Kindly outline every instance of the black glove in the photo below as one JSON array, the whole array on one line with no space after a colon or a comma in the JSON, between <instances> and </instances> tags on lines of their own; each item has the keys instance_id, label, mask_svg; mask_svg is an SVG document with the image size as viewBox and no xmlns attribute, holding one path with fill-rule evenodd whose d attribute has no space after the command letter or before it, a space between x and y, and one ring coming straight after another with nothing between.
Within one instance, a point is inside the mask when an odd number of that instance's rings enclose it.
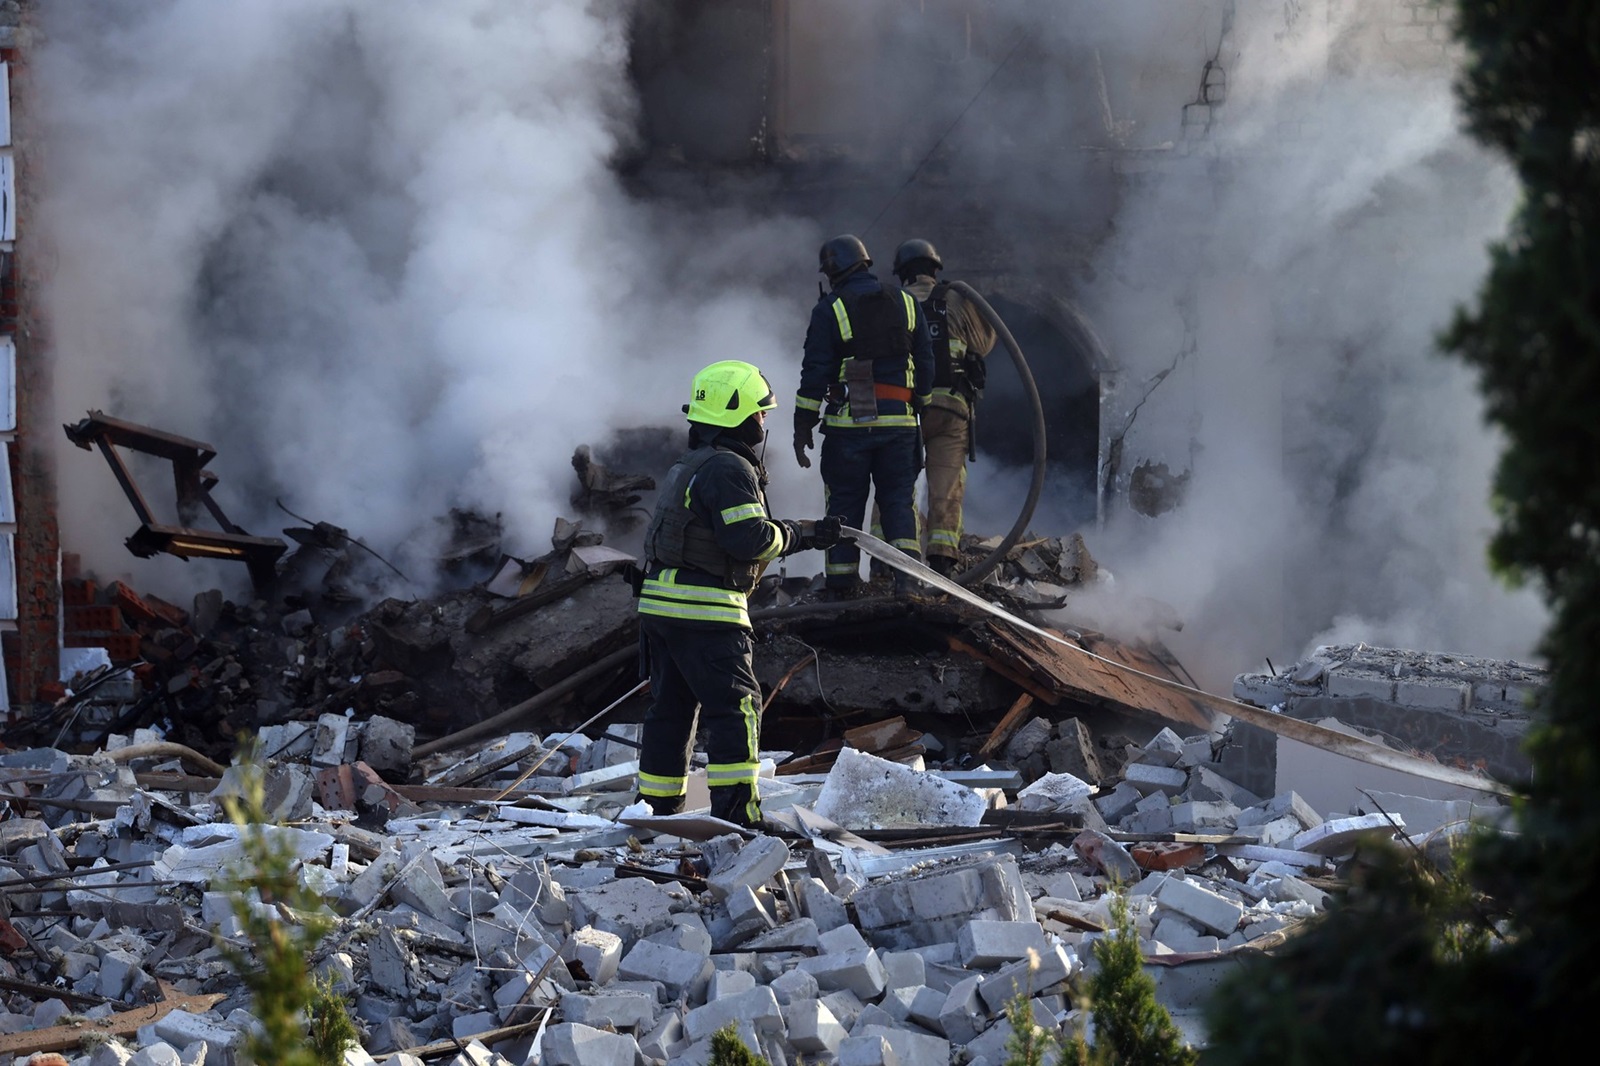
<instances>
[{"instance_id":1,"label":"black glove","mask_svg":"<svg viewBox=\"0 0 1600 1066\"><path fill-rule=\"evenodd\" d=\"M812 547L825 550L839 544L843 538L842 533L842 519L836 515L830 515L815 522L812 538Z\"/></svg>"},{"instance_id":2,"label":"black glove","mask_svg":"<svg viewBox=\"0 0 1600 1066\"><path fill-rule=\"evenodd\" d=\"M794 414L794 450L798 465L803 468L809 468L811 464L807 451L815 446L814 438L812 430L819 420L819 412L796 407Z\"/></svg>"},{"instance_id":3,"label":"black glove","mask_svg":"<svg viewBox=\"0 0 1600 1066\"><path fill-rule=\"evenodd\" d=\"M807 520L797 523L798 529L797 550L824 550L838 544L842 539L842 519L838 516L828 516L823 519L814 521Z\"/></svg>"}]
</instances>

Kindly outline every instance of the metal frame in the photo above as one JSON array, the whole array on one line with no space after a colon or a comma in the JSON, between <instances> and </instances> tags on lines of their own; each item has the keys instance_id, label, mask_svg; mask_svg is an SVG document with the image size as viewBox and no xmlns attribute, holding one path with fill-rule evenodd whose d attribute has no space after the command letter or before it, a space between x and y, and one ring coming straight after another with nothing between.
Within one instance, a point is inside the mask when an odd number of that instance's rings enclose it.
<instances>
[{"instance_id":1,"label":"metal frame","mask_svg":"<svg viewBox=\"0 0 1600 1066\"><path fill-rule=\"evenodd\" d=\"M98 446L140 520L140 528L124 542L136 557L147 558L162 552L182 558L212 558L242 561L247 567L257 597L272 600L278 560L288 546L278 538L256 537L231 522L209 493L219 478L204 467L217 453L211 445L90 411L88 417L75 425L63 426L68 439L86 451ZM117 448L123 447L172 462L179 525L158 523ZM204 509L221 528L220 532L194 526Z\"/></svg>"}]
</instances>

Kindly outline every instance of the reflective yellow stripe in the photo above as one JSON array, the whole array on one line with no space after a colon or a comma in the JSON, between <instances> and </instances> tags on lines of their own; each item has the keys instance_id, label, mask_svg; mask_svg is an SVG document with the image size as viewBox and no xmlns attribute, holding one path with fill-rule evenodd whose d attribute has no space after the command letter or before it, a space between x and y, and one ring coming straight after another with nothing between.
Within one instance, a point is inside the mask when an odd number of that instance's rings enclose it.
<instances>
[{"instance_id":1,"label":"reflective yellow stripe","mask_svg":"<svg viewBox=\"0 0 1600 1066\"><path fill-rule=\"evenodd\" d=\"M908 332L914 331L916 319L916 304L914 299L908 291L902 289L901 293L906 310L907 324L907 328Z\"/></svg>"},{"instance_id":2,"label":"reflective yellow stripe","mask_svg":"<svg viewBox=\"0 0 1600 1066\"><path fill-rule=\"evenodd\" d=\"M914 538L904 538L891 541L892 545L898 549L909 554L916 554L920 552L920 546L918 540Z\"/></svg>"},{"instance_id":3,"label":"reflective yellow stripe","mask_svg":"<svg viewBox=\"0 0 1600 1066\"><path fill-rule=\"evenodd\" d=\"M825 573L829 575L859 575L859 560L855 563L825 563Z\"/></svg>"},{"instance_id":4,"label":"reflective yellow stripe","mask_svg":"<svg viewBox=\"0 0 1600 1066\"><path fill-rule=\"evenodd\" d=\"M723 787L748 783L754 789L757 785L759 778L759 763L746 763L714 764L707 766L707 783L709 787Z\"/></svg>"},{"instance_id":5,"label":"reflective yellow stripe","mask_svg":"<svg viewBox=\"0 0 1600 1066\"><path fill-rule=\"evenodd\" d=\"M885 415L881 414L868 427L855 422L848 416L835 414L825 416L824 423L830 427L852 427L856 428L887 427L913 427L918 425L917 415L908 413L900 415Z\"/></svg>"},{"instance_id":6,"label":"reflective yellow stripe","mask_svg":"<svg viewBox=\"0 0 1600 1066\"><path fill-rule=\"evenodd\" d=\"M813 411L820 411L822 406L822 401L818 399L813 399L797 395L794 402L797 409Z\"/></svg>"},{"instance_id":7,"label":"reflective yellow stripe","mask_svg":"<svg viewBox=\"0 0 1600 1066\"><path fill-rule=\"evenodd\" d=\"M842 299L837 298L832 305L842 340L847 342L853 339L852 328Z\"/></svg>"},{"instance_id":8,"label":"reflective yellow stripe","mask_svg":"<svg viewBox=\"0 0 1600 1066\"><path fill-rule=\"evenodd\" d=\"M772 536L771 543L758 554L755 561L760 562L768 562L781 555L786 538L783 528L774 522L769 522L768 529Z\"/></svg>"},{"instance_id":9,"label":"reflective yellow stripe","mask_svg":"<svg viewBox=\"0 0 1600 1066\"><path fill-rule=\"evenodd\" d=\"M932 530L929 537L930 545L939 545L955 548L959 546L959 531Z\"/></svg>"},{"instance_id":10,"label":"reflective yellow stripe","mask_svg":"<svg viewBox=\"0 0 1600 1066\"><path fill-rule=\"evenodd\" d=\"M640 794L648 796L669 797L685 796L687 789L687 778L682 776L673 777L648 774L641 771L638 776Z\"/></svg>"},{"instance_id":11,"label":"reflective yellow stripe","mask_svg":"<svg viewBox=\"0 0 1600 1066\"><path fill-rule=\"evenodd\" d=\"M721 513L722 520L727 525L731 525L741 521L753 518L765 518L765 510L759 502L754 502L724 509Z\"/></svg>"},{"instance_id":12,"label":"reflective yellow stripe","mask_svg":"<svg viewBox=\"0 0 1600 1066\"><path fill-rule=\"evenodd\" d=\"M677 569L670 568L643 583L638 608L638 613L677 620L725 623L749 627L746 596L742 592L720 588L676 583Z\"/></svg>"}]
</instances>

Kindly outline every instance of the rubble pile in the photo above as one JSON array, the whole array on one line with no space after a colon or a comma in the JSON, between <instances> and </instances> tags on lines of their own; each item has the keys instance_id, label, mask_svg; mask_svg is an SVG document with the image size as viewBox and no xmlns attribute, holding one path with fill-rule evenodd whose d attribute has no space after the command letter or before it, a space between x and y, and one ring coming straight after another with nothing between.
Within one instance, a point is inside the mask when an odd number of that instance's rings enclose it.
<instances>
[{"instance_id":1,"label":"rubble pile","mask_svg":"<svg viewBox=\"0 0 1600 1066\"><path fill-rule=\"evenodd\" d=\"M711 1034L729 1024L772 1062L1005 1061L1006 1005L1021 993L1042 1025L1074 1024L1073 982L1095 966L1091 945L1110 926L1110 891L1123 885L1163 1003L1188 1020L1231 959L1278 944L1338 890L1338 863L1370 838L1403 838L1434 852L1469 820L1493 820L1498 806L1388 797L1381 813L1319 815L1293 792L1259 798L1220 775L1212 753L1217 737L1161 730L1105 780L1050 770L1026 786L1012 769L926 770L921 755L894 762L846 745L826 772L769 777L763 788L768 833L748 834L696 812L662 819L631 803L638 731L616 725L599 737L511 733L471 748L417 757L408 723L330 715L262 729L263 766L276 838L294 852L301 882L323 899L337 921L307 962L349 999L363 1036L347 1063L398 1052L470 1066L708 1061ZM88 756L46 748L0 753L0 785L13 812L0 829L0 1058L62 1051L71 1066L234 1062L254 1024L248 993L224 950L240 933L226 886L237 873L241 830L221 815L219 800L237 790L238 766L219 777L195 777L137 733ZM1062 747L1062 728L1036 716L1014 731L1013 743Z\"/></svg>"}]
</instances>

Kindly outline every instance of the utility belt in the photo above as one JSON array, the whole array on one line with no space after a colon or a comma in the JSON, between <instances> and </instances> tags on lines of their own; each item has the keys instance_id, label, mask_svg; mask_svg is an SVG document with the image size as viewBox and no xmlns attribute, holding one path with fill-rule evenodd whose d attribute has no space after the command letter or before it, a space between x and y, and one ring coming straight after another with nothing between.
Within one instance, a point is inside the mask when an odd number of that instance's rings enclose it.
<instances>
[{"instance_id":1,"label":"utility belt","mask_svg":"<svg viewBox=\"0 0 1600 1066\"><path fill-rule=\"evenodd\" d=\"M909 404L913 398L912 388L882 383L873 383L872 392L875 399L896 401ZM834 404L844 403L849 394L846 385L837 383L830 386L827 393L827 399Z\"/></svg>"}]
</instances>

